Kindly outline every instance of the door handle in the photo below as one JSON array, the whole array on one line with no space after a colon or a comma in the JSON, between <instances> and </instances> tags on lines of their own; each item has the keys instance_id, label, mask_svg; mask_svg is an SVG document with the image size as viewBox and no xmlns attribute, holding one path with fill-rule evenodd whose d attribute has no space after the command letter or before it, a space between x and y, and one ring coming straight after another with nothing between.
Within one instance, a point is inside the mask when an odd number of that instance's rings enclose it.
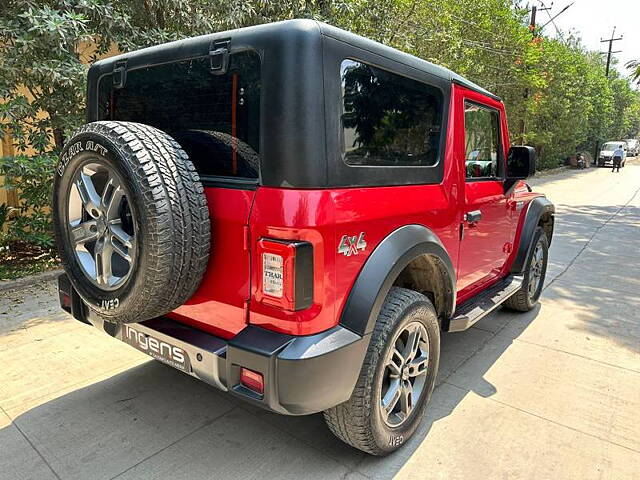
<instances>
[{"instance_id":1,"label":"door handle","mask_svg":"<svg viewBox=\"0 0 640 480\"><path fill-rule=\"evenodd\" d=\"M464 217L464 220L471 224L476 223L481 220L482 216L482 212L479 210L475 210L473 211L467 212Z\"/></svg>"}]
</instances>

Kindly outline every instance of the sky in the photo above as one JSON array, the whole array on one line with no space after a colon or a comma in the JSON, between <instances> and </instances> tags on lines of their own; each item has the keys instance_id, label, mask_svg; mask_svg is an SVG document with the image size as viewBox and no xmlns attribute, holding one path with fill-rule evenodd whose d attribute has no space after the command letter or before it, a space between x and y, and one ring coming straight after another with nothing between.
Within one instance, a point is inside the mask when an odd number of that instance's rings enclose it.
<instances>
[{"instance_id":1,"label":"sky","mask_svg":"<svg viewBox=\"0 0 640 480\"><path fill-rule=\"evenodd\" d=\"M608 43L600 43L601 39L610 38L614 25L616 28L615 37L623 36L623 40L613 42L613 50L623 50L614 55L619 61L617 69L626 76L629 72L624 66L629 60L640 59L640 0L554 0L551 12L553 16L573 1L573 5L554 20L559 29L565 31L572 30L577 36L581 37L586 47L591 50L604 51L608 50ZM541 26L549 20L548 12L538 12L537 23ZM553 24L548 24L543 31L548 35L557 35ZM540 0L530 0L530 4L540 5ZM551 4L551 0L543 0L548 8Z\"/></svg>"}]
</instances>

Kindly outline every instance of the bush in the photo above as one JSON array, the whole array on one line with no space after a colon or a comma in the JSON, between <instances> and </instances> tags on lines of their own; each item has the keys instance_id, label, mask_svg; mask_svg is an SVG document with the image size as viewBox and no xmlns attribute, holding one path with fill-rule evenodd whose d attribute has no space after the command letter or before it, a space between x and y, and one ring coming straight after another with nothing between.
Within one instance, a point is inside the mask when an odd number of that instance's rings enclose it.
<instances>
[{"instance_id":1,"label":"bush","mask_svg":"<svg viewBox=\"0 0 640 480\"><path fill-rule=\"evenodd\" d=\"M15 188L19 193L20 202L17 216L9 221L5 214L4 222L8 222L7 232L2 237L4 244L21 243L34 245L50 249L53 245L52 220L50 207L52 191L54 168L57 163L57 156L50 154L43 154L35 156L18 155L0 158L0 175L5 175L5 186Z\"/></svg>"},{"instance_id":2,"label":"bush","mask_svg":"<svg viewBox=\"0 0 640 480\"><path fill-rule=\"evenodd\" d=\"M4 204L0 204L0 251L2 250L2 246L6 243L4 239L5 238L4 231L4 226L8 219L10 210L9 206L3 203Z\"/></svg>"}]
</instances>

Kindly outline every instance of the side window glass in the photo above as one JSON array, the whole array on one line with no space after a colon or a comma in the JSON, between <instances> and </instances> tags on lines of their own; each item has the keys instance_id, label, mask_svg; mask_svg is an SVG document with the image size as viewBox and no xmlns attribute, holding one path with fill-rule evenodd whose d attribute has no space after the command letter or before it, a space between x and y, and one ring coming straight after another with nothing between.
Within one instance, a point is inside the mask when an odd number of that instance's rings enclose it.
<instances>
[{"instance_id":1,"label":"side window glass","mask_svg":"<svg viewBox=\"0 0 640 480\"><path fill-rule=\"evenodd\" d=\"M443 95L438 88L373 66L351 60L343 60L341 67L341 74L343 101L342 123L344 160L349 166L432 166L438 163L442 121Z\"/></svg>"},{"instance_id":2,"label":"side window glass","mask_svg":"<svg viewBox=\"0 0 640 480\"><path fill-rule=\"evenodd\" d=\"M501 167L502 161L500 151L500 132L499 113L495 110L470 102L465 102L465 159L466 179L483 179L500 178L502 174Z\"/></svg>"}]
</instances>

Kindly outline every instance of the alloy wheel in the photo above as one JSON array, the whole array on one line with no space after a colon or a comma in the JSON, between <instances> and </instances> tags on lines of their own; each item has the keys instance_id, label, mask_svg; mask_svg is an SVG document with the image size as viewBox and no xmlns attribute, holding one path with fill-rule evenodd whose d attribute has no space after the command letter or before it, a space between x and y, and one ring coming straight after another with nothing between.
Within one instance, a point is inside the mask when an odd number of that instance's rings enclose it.
<instances>
[{"instance_id":1,"label":"alloy wheel","mask_svg":"<svg viewBox=\"0 0 640 480\"><path fill-rule=\"evenodd\" d=\"M402 328L393 339L391 348L385 359L381 393L379 405L382 418L389 427L397 427L403 424L409 417L424 393L429 361L429 346L427 332L423 324L418 321L413 321Z\"/></svg>"},{"instance_id":2,"label":"alloy wheel","mask_svg":"<svg viewBox=\"0 0 640 480\"><path fill-rule=\"evenodd\" d=\"M542 243L538 241L533 254L529 271L529 276L528 293L530 298L534 298L538 290L542 277L544 266L544 253Z\"/></svg>"},{"instance_id":3,"label":"alloy wheel","mask_svg":"<svg viewBox=\"0 0 640 480\"><path fill-rule=\"evenodd\" d=\"M137 239L135 223L126 188L119 175L107 164L95 160L81 166L75 174L69 194L68 209L68 225L69 239L77 261L86 277L96 286L103 290L114 290L123 285L132 273L136 252Z\"/></svg>"}]
</instances>

